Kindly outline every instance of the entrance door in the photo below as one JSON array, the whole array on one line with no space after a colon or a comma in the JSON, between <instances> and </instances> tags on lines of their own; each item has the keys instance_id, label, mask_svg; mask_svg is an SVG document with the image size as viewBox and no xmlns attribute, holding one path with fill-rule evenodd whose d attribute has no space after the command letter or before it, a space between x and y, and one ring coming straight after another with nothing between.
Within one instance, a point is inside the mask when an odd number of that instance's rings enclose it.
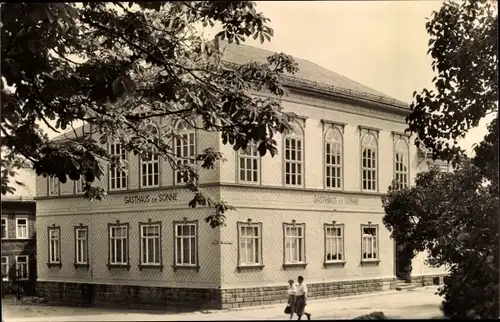
<instances>
[{"instance_id":1,"label":"entrance door","mask_svg":"<svg viewBox=\"0 0 500 322\"><path fill-rule=\"evenodd\" d=\"M410 281L411 279L411 257L407 255L404 251L404 246L400 244L396 243L395 244L395 263L396 277L401 280Z\"/></svg>"}]
</instances>

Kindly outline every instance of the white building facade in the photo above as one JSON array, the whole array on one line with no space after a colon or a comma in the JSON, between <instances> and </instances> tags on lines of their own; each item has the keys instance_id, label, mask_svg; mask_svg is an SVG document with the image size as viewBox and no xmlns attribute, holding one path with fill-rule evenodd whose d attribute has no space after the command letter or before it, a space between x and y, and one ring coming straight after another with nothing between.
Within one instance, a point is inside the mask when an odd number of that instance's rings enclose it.
<instances>
[{"instance_id":1,"label":"white building facade","mask_svg":"<svg viewBox=\"0 0 500 322\"><path fill-rule=\"evenodd\" d=\"M404 186L413 184L416 173L427 167L426 161L405 133L405 116L410 113L407 105L307 61L298 59L300 72L293 77L288 77L286 95L280 98L286 112L293 112L298 116L291 132L275 137L280 152L275 156L260 157L252 145L245 151L233 151L232 147L223 145L219 134L195 130L184 124L172 123L172 127L184 134L185 140L174 147L179 154L187 158L210 146L222 152L227 160L212 170L200 169L200 184L208 195L224 200L238 209L227 213L226 227L212 229L204 220L212 210L207 208L188 208L191 192L184 188L183 178L170 168L168 162L151 155L141 159L123 151L119 145L110 143L107 148L128 161L128 174L109 169L99 184L110 193L104 201L90 202L81 198L81 183L70 182L63 185L51 178L37 178L37 237L39 290L49 301L85 305L110 305L124 303L141 307L190 306L216 308L226 308L283 302L287 280L302 275L308 283L312 298L357 294L394 288L397 282L395 246L382 222L383 212L381 198L395 178ZM272 53L248 46L225 45L224 61L237 64L252 60L260 61ZM413 260L413 280L421 284L430 284L445 273L443 269L430 268L424 263L425 255ZM169 120L158 120L159 126L153 132L167 124Z\"/></svg>"}]
</instances>

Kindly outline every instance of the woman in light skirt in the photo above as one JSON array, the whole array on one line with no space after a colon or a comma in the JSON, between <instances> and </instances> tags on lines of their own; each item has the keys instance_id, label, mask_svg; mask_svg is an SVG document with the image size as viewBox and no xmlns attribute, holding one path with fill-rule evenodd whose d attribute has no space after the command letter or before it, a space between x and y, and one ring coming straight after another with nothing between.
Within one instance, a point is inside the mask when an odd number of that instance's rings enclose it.
<instances>
[{"instance_id":1,"label":"woman in light skirt","mask_svg":"<svg viewBox=\"0 0 500 322\"><path fill-rule=\"evenodd\" d=\"M296 288L294 284L294 280L290 279L288 282L289 284L287 292L288 296L288 300L286 310L285 308L285 313L290 314L290 320L292 319L295 311L295 298Z\"/></svg>"}]
</instances>

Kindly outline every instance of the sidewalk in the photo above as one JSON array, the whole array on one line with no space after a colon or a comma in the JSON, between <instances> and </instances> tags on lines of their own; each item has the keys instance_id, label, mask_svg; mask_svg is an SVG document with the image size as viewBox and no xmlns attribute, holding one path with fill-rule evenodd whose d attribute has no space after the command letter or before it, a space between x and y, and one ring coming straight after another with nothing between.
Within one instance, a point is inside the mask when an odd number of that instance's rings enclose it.
<instances>
[{"instance_id":1,"label":"sidewalk","mask_svg":"<svg viewBox=\"0 0 500 322\"><path fill-rule=\"evenodd\" d=\"M18 306L17 310L24 309L26 314L22 312L17 312L14 306L3 307L3 321L10 322L67 321L185 321L194 320L203 321L226 320L265 320L288 319L283 312L284 304L226 310L219 310L185 313L144 312L138 311L111 310L88 308L57 308L49 306ZM439 309L441 298L435 294L438 288L434 286L410 290L381 292L348 297L314 300L308 302L307 311L312 312L312 320L331 319L351 319L357 316L370 313L374 311L382 311L389 318L411 319L412 318L425 319L440 318L442 314Z\"/></svg>"}]
</instances>

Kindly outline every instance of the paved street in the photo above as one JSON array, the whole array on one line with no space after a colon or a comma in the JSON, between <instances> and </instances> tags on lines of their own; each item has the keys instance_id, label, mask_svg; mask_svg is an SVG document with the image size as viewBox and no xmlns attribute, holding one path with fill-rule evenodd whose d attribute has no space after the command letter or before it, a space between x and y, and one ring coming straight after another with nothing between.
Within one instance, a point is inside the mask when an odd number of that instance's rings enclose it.
<instances>
[{"instance_id":1,"label":"paved street","mask_svg":"<svg viewBox=\"0 0 500 322\"><path fill-rule=\"evenodd\" d=\"M137 321L145 320L150 321L224 320L259 320L288 319L283 313L284 305L276 305L218 311L193 312L189 313L175 313L153 312L77 308L56 307L28 305L3 305L3 318L4 322L67 321ZM394 291L341 298L314 300L309 300L308 309L312 314L312 319L316 320L327 319L347 319L377 311L382 311L390 318L396 318L409 319L414 318L425 319L438 318L442 316L439 307L441 301L440 297L436 295L437 287L426 287L412 290Z\"/></svg>"}]
</instances>

